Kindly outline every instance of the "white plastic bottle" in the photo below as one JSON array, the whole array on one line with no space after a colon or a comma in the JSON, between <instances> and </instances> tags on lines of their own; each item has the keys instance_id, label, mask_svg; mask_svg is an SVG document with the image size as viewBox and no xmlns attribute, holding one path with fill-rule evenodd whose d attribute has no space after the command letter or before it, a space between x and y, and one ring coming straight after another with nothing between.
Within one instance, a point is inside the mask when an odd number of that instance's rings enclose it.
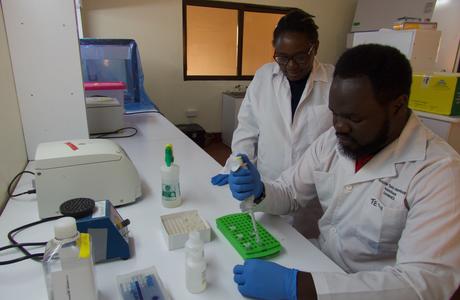
<instances>
[{"instance_id":1,"label":"white plastic bottle","mask_svg":"<svg viewBox=\"0 0 460 300\"><path fill-rule=\"evenodd\" d=\"M54 228L55 238L51 240L47 243L42 263L45 275L46 284L48 293L48 299L53 300L74 299L97 300L97 291L95 283L91 253L91 242L88 234L81 234L77 231L75 218L70 217L65 217L57 220Z\"/></svg>"},{"instance_id":2,"label":"white plastic bottle","mask_svg":"<svg viewBox=\"0 0 460 300\"><path fill-rule=\"evenodd\" d=\"M200 238L199 232L193 231L189 234L189 238L185 244L186 254L186 287L190 293L199 293L205 290L207 286L206 277L206 262L204 256L204 246L203 242Z\"/></svg>"},{"instance_id":3,"label":"white plastic bottle","mask_svg":"<svg viewBox=\"0 0 460 300\"><path fill-rule=\"evenodd\" d=\"M172 208L180 206L182 202L181 197L179 178L179 166L174 163L173 149L171 144L167 144L165 147L165 164L161 168L161 174L162 196L162 203L164 207Z\"/></svg>"}]
</instances>

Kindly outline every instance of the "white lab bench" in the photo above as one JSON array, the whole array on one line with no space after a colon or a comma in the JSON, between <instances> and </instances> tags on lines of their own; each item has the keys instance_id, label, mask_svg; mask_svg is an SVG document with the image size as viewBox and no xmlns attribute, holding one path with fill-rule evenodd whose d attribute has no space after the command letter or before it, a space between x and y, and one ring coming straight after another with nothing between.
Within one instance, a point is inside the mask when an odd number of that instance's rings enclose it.
<instances>
[{"instance_id":1,"label":"white lab bench","mask_svg":"<svg viewBox=\"0 0 460 300\"><path fill-rule=\"evenodd\" d=\"M242 263L242 259L216 227L215 219L226 214L239 212L238 202L233 199L227 186L215 187L210 184L210 178L220 170L221 166L160 114L150 113L125 116L125 125L138 127L138 134L134 137L115 140L125 149L139 172L142 182L143 198L137 202L117 209L122 216L130 219L129 231L134 247L131 259L106 262L95 265L95 271L100 300L120 299L115 276L151 266L155 266L163 282L173 299L242 299L233 280L232 268L235 264ZM160 215L192 209L197 209L202 217L209 223L212 229L212 241L205 244L205 255L207 262L207 275L208 287L202 294L190 294L185 287L185 276L184 249L169 251L160 228ZM258 213L256 217L280 242L283 247L282 252L272 260L278 263L307 271L343 272L339 267L296 231L279 217ZM48 299L41 264L31 260L26 260L12 265L0 266L0 299ZM183 203L180 207L172 209L164 208L161 203L160 182L160 167L163 163L164 147L166 143L173 143L176 161L181 167L181 188L183 195ZM33 195L27 195L9 200L0 218L0 245L8 245L7 234L11 229L38 220L37 205ZM28 229L15 237L21 242L44 241L53 237L53 226L51 222ZM31 175L22 177L16 191L28 190L31 185ZM20 254L15 250L0 254L0 260L12 259ZM30 162L27 169L33 169L33 162Z\"/></svg>"}]
</instances>

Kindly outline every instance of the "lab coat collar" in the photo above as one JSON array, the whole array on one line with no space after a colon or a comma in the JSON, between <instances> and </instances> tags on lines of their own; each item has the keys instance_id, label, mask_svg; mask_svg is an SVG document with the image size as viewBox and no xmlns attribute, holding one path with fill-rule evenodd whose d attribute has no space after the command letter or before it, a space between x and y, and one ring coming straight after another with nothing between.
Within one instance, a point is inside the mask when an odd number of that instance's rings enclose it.
<instances>
[{"instance_id":1,"label":"lab coat collar","mask_svg":"<svg viewBox=\"0 0 460 300\"><path fill-rule=\"evenodd\" d=\"M290 103L291 99L291 92L289 83L286 77L281 70L278 64L275 61L274 65L272 74L273 74L272 80L275 91L277 98L282 100L278 101L279 109L286 127L290 128L293 124L291 107ZM302 106L310 94L312 90L314 85L314 81L323 80L327 82L327 75L325 69L321 65L315 58L311 74L307 82L304 90L301 96L297 109L301 109ZM289 106L281 101L289 101Z\"/></svg>"},{"instance_id":2,"label":"lab coat collar","mask_svg":"<svg viewBox=\"0 0 460 300\"><path fill-rule=\"evenodd\" d=\"M393 177L397 175L395 164L410 161L424 160L426 156L426 148L428 137L428 132L424 129L419 120L413 112L411 115L399 138L386 147L376 155L355 174L354 170L356 162L345 157L339 152L339 158L342 162L344 167L347 171L347 174L351 175L347 181L347 184L351 184L374 180L380 178Z\"/></svg>"},{"instance_id":3,"label":"lab coat collar","mask_svg":"<svg viewBox=\"0 0 460 300\"><path fill-rule=\"evenodd\" d=\"M321 65L315 56L312 69L309 79L309 80L316 81L328 82L328 79L326 71L322 68L321 69ZM284 75L279 66L275 61L275 65L273 69L272 75L275 76L284 76Z\"/></svg>"},{"instance_id":4,"label":"lab coat collar","mask_svg":"<svg viewBox=\"0 0 460 300\"><path fill-rule=\"evenodd\" d=\"M317 59L315 57L313 65L312 72L310 75L311 76L313 81L317 81L328 82L329 80L326 72Z\"/></svg>"},{"instance_id":5,"label":"lab coat collar","mask_svg":"<svg viewBox=\"0 0 460 300\"><path fill-rule=\"evenodd\" d=\"M315 84L315 82L319 81L323 81L327 82L326 72L315 58L313 64L312 70L298 104L298 107L301 107L311 93Z\"/></svg>"}]
</instances>

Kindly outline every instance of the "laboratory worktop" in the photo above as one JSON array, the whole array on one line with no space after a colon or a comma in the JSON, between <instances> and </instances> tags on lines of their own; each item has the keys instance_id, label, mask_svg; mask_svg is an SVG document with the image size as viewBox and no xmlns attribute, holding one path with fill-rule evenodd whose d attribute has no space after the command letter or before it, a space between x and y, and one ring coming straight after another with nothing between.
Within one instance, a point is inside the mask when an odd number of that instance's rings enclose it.
<instances>
[{"instance_id":1,"label":"laboratory worktop","mask_svg":"<svg viewBox=\"0 0 460 300\"><path fill-rule=\"evenodd\" d=\"M233 199L227 186L217 187L211 185L210 178L221 170L221 166L163 116L157 112L125 116L125 125L136 127L138 134L130 138L114 139L128 154L138 171L142 182L142 198L136 202L117 209L122 217L130 219L129 231L133 249L132 257L126 260L119 260L95 264L96 282L100 300L121 299L116 281L116 276L152 266L156 267L158 273L166 289L173 299L235 299L242 298L233 279L232 270L235 264L240 264L244 261L217 228L215 219L225 215L240 212L239 203ZM212 228L212 240L205 244L205 256L207 263L206 275L208 286L206 290L199 294L190 294L185 287L185 249L168 250L160 225L160 215L196 209ZM286 266L308 271L343 272L339 267L280 217L257 212L256 218L282 245L281 253L270 260ZM44 275L41 264L31 260L27 260L15 264L0 266L0 299L47 299ZM12 229L39 219L35 195L25 195L9 200L0 218L0 246L8 245L7 234ZM175 162L180 166L180 180L183 202L181 206L173 209L163 207L161 201L160 168L164 161L164 146L167 142L174 145ZM47 241L53 237L53 222L48 222L26 230L15 236L19 242ZM16 191L22 191L32 188L32 175L24 175L16 186ZM21 255L17 250L11 250L0 255L0 260L12 259ZM34 170L34 161L27 165L28 170Z\"/></svg>"}]
</instances>

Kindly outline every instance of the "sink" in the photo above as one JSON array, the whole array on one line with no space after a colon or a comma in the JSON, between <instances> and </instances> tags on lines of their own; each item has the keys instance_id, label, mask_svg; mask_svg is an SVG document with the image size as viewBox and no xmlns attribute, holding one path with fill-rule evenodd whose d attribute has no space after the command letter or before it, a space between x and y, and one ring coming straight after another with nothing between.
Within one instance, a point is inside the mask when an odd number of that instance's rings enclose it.
<instances>
[{"instance_id":1,"label":"sink","mask_svg":"<svg viewBox=\"0 0 460 300\"><path fill-rule=\"evenodd\" d=\"M231 92L224 92L224 94L237 98L244 98L245 96L245 92L235 91Z\"/></svg>"}]
</instances>

